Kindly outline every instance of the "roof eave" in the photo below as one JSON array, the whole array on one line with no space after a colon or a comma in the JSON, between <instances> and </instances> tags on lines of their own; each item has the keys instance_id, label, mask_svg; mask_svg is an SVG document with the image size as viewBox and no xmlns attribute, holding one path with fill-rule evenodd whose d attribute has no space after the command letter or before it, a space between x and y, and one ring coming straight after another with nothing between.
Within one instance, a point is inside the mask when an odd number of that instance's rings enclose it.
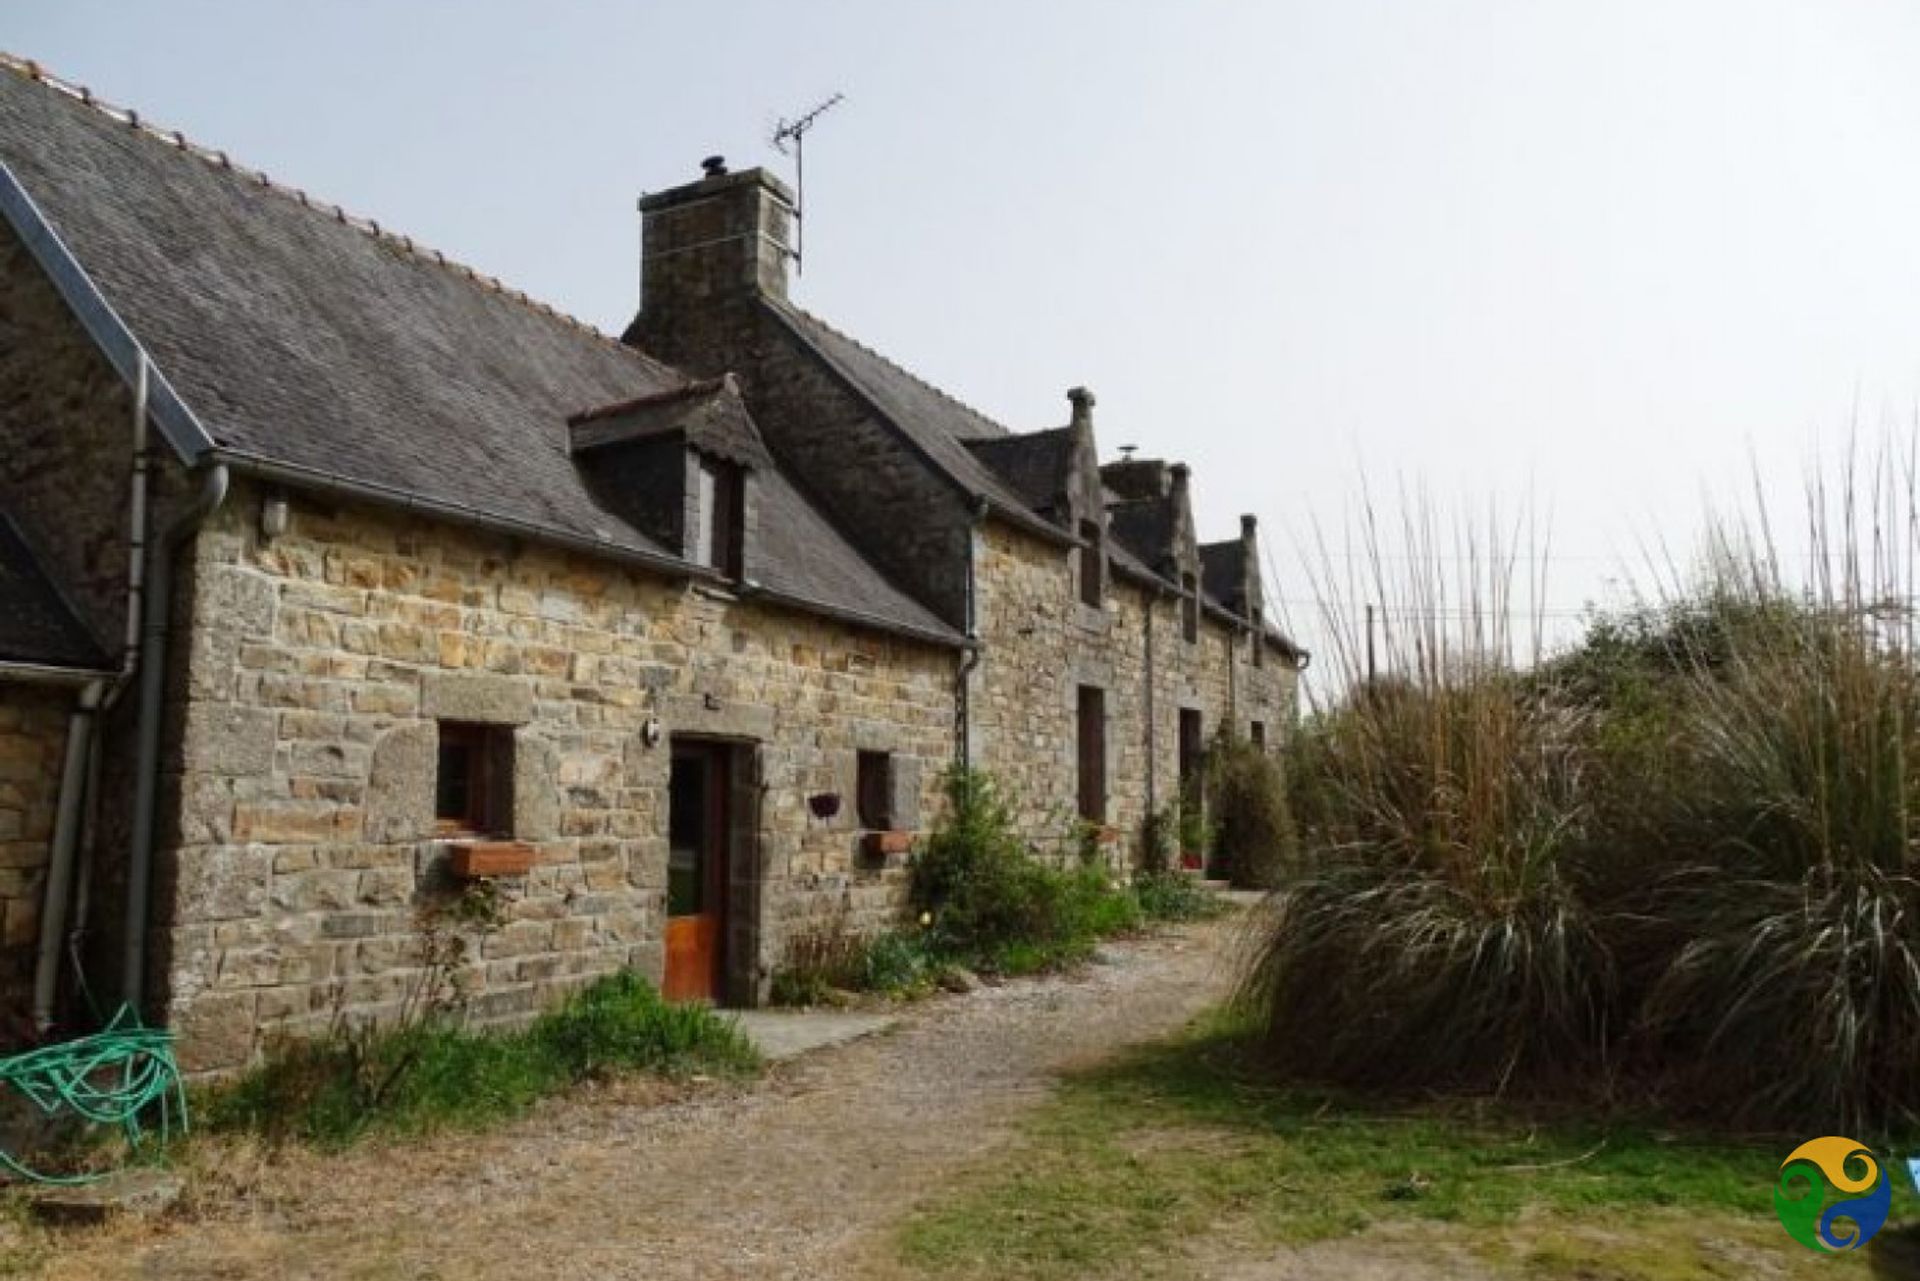
<instances>
[{"instance_id":1,"label":"roof eave","mask_svg":"<svg viewBox=\"0 0 1920 1281\"><path fill-rule=\"evenodd\" d=\"M9 166L0 161L0 211L28 249L98 349L130 389L138 386L143 359L147 370L147 392L150 417L182 463L192 467L216 448L215 440L183 400L56 231Z\"/></svg>"},{"instance_id":2,"label":"roof eave","mask_svg":"<svg viewBox=\"0 0 1920 1281\"><path fill-rule=\"evenodd\" d=\"M61 685L83 685L93 681L110 679L112 673L103 667L75 667L45 663L0 659L0 682Z\"/></svg>"}]
</instances>

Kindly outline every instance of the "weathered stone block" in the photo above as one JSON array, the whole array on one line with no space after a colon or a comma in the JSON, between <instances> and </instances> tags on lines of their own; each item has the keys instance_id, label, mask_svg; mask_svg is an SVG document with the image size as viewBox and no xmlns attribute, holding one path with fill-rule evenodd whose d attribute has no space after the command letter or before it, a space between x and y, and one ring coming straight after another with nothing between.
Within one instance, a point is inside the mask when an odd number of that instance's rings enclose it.
<instances>
[{"instance_id":1,"label":"weathered stone block","mask_svg":"<svg viewBox=\"0 0 1920 1281\"><path fill-rule=\"evenodd\" d=\"M482 674L429 673L423 683L422 714L436 719L480 723L518 725L528 723L533 714L533 688L529 682L505 676Z\"/></svg>"},{"instance_id":2,"label":"weathered stone block","mask_svg":"<svg viewBox=\"0 0 1920 1281\"><path fill-rule=\"evenodd\" d=\"M182 737L182 762L184 770L231 777L253 776L272 772L278 715L273 710L212 703L191 704Z\"/></svg>"},{"instance_id":3,"label":"weathered stone block","mask_svg":"<svg viewBox=\"0 0 1920 1281\"><path fill-rule=\"evenodd\" d=\"M177 1056L182 1071L190 1074L242 1067L251 1059L256 1036L255 999L251 992L201 994L181 1009L176 1009L169 1020L177 1035Z\"/></svg>"},{"instance_id":4,"label":"weathered stone block","mask_svg":"<svg viewBox=\"0 0 1920 1281\"><path fill-rule=\"evenodd\" d=\"M176 853L174 908L179 923L208 922L256 917L265 908L275 865L275 853L268 847L252 845L216 845L185 848Z\"/></svg>"},{"instance_id":5,"label":"weathered stone block","mask_svg":"<svg viewBox=\"0 0 1920 1281\"><path fill-rule=\"evenodd\" d=\"M432 833L438 738L437 728L433 724L416 723L399 725L379 736L370 759L365 814L365 839L377 843L411 842L424 839Z\"/></svg>"}]
</instances>

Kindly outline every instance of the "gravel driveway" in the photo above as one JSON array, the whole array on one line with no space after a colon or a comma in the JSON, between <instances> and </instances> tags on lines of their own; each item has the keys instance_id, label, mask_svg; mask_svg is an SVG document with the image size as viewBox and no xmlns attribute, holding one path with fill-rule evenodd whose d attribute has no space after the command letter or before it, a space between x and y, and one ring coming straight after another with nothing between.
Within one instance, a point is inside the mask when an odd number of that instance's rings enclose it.
<instances>
[{"instance_id":1,"label":"gravel driveway","mask_svg":"<svg viewBox=\"0 0 1920 1281\"><path fill-rule=\"evenodd\" d=\"M502 1132L365 1148L331 1159L298 1152L273 1158L221 1147L219 1168L200 1171L189 1213L155 1226L127 1225L71 1240L46 1273L57 1278L513 1278L831 1278L875 1266L884 1231L924 1188L1008 1136L1016 1116L1046 1095L1059 1071L1171 1031L1226 992L1232 922L1187 928L1106 949L1101 963L1069 976L1019 982L918 1005L893 1032L786 1063L752 1086L684 1091L645 1082L549 1105Z\"/></svg>"}]
</instances>

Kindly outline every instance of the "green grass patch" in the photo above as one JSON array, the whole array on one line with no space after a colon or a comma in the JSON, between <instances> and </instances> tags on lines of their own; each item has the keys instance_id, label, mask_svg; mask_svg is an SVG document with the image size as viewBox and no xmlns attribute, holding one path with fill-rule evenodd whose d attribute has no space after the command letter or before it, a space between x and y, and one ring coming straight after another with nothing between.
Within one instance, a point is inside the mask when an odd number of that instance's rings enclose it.
<instances>
[{"instance_id":1,"label":"green grass patch","mask_svg":"<svg viewBox=\"0 0 1920 1281\"><path fill-rule=\"evenodd\" d=\"M1028 1125L1025 1141L1010 1155L966 1177L939 1202L917 1212L901 1230L903 1261L931 1274L1063 1278L1112 1274L1147 1275L1174 1262L1185 1244L1222 1229L1268 1247L1328 1240L1393 1222L1449 1225L1482 1237L1523 1276L1656 1276L1629 1259L1637 1224L1655 1217L1688 1228L1700 1216L1772 1228L1758 1238L1788 1253L1797 1249L1772 1223L1771 1191L1782 1147L1673 1134L1645 1124L1535 1115L1484 1101L1384 1104L1357 1096L1275 1087L1253 1067L1240 1032L1215 1025L1072 1079ZM1618 1229L1619 1244L1572 1235L1515 1246L1504 1235L1515 1226L1562 1223ZM1617 1255L1621 1270L1609 1271L1594 1260Z\"/></svg>"},{"instance_id":2,"label":"green grass patch","mask_svg":"<svg viewBox=\"0 0 1920 1281\"><path fill-rule=\"evenodd\" d=\"M704 1006L669 1004L645 980L630 972L600 978L523 1030L504 1032L474 1031L442 1018L390 1030L345 1029L320 1039L284 1042L269 1053L266 1063L203 1097L195 1115L209 1130L254 1132L275 1139L294 1139L328 1148L345 1146L374 1131L408 1134L443 1128L477 1128L521 1114L539 1100L583 1081L636 1071L666 1074L745 1073L758 1065L757 1053L732 1021Z\"/></svg>"}]
</instances>

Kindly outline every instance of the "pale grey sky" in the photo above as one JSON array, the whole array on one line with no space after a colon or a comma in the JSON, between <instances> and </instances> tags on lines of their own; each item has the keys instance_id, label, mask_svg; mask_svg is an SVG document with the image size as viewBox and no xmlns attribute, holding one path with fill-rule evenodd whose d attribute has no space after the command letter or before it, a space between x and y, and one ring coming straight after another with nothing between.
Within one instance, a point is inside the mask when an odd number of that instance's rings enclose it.
<instances>
[{"instance_id":1,"label":"pale grey sky","mask_svg":"<svg viewBox=\"0 0 1920 1281\"><path fill-rule=\"evenodd\" d=\"M2 44L145 114L409 234L614 332L631 316L637 291L637 194L690 179L702 154L784 165L764 141L776 119L837 90L848 99L810 138L805 305L1018 429L1058 425L1069 385L1094 387L1100 437L1194 463L1202 538L1231 537L1242 509L1260 513L1286 598L1307 594L1289 537L1348 512L1363 468L1379 490L1418 481L1444 499L1550 508L1557 551L1548 607L1576 609L1647 542L1685 546L1699 526L1703 493L1743 487L1751 459L1790 505L1804 460L1849 429L1911 425L1920 385L1920 5L1849 0L1343 1L1336 3L567 3L8 2Z\"/></svg>"}]
</instances>

